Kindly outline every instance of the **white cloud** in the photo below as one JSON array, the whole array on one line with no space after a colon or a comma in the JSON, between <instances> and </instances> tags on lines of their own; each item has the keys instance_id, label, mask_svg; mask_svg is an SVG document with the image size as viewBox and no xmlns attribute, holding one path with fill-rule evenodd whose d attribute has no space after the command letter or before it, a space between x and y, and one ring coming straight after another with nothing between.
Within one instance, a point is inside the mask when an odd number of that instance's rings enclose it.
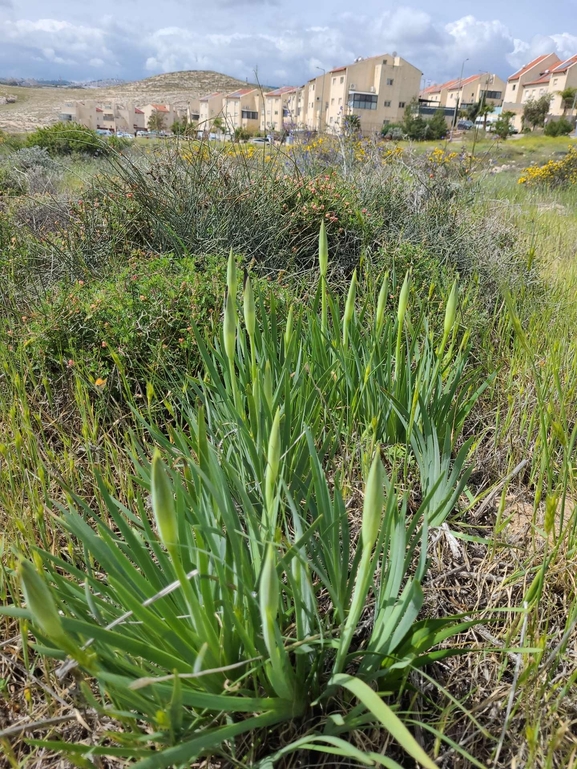
<instances>
[{"instance_id":1,"label":"white cloud","mask_svg":"<svg viewBox=\"0 0 577 769\"><path fill-rule=\"evenodd\" d=\"M300 83L317 74L319 67L326 69L348 63L357 57L396 52L422 69L428 80L442 80L458 76L462 63L466 58L465 73L471 74L481 70L492 70L504 77L535 56L553 50L563 59L577 52L577 36L565 31L525 39L515 35L500 19L484 20L470 14L445 22L421 9L404 6L370 15L368 6L361 14L335 11L329 23L321 24L321 14L298 3L287 17L286 0L221 0L215 11L205 5L192 20L175 0L165 0L166 25L148 28L132 16L122 23L122 14L105 16L97 23L85 23L53 18L11 19L0 23L0 74L8 69L24 76L63 75L75 80L90 76L90 69L98 68L102 75L134 79L148 74L186 69L211 69L251 80L257 67L261 82L271 84ZM12 1L0 0L0 8ZM176 7L183 11L179 16L174 12ZM103 11L110 0L103 0Z\"/></svg>"}]
</instances>

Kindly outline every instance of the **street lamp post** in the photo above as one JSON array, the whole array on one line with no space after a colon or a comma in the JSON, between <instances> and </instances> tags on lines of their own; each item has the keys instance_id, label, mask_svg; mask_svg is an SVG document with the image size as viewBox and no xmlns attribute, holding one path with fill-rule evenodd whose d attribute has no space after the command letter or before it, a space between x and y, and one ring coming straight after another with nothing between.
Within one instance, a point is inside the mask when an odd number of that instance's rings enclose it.
<instances>
[{"instance_id":1,"label":"street lamp post","mask_svg":"<svg viewBox=\"0 0 577 769\"><path fill-rule=\"evenodd\" d=\"M326 70L323 68L318 66L315 68L323 72L323 77L321 93L321 108L319 114L319 123L318 130L320 134L322 131L322 116L324 109L324 90L326 75Z\"/></svg>"},{"instance_id":2,"label":"street lamp post","mask_svg":"<svg viewBox=\"0 0 577 769\"><path fill-rule=\"evenodd\" d=\"M458 110L460 101L460 93L462 86L462 82L465 63L470 60L467 57L463 62L461 68L459 80L459 88L457 94L457 98L455 106L455 110L452 129L453 131L457 123Z\"/></svg>"}]
</instances>

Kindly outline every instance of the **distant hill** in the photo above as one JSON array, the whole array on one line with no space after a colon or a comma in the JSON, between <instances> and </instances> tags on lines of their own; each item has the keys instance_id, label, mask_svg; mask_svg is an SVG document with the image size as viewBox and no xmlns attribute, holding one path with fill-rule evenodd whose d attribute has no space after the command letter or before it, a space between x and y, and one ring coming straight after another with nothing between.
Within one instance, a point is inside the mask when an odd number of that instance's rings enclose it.
<instances>
[{"instance_id":1,"label":"distant hill","mask_svg":"<svg viewBox=\"0 0 577 769\"><path fill-rule=\"evenodd\" d=\"M25 78L0 78L0 85L7 85L11 86L32 88L47 87L64 87L62 86L72 85L71 81L59 79L55 80L48 80Z\"/></svg>"},{"instance_id":2,"label":"distant hill","mask_svg":"<svg viewBox=\"0 0 577 769\"><path fill-rule=\"evenodd\" d=\"M121 79L113 78L108 78L106 79L102 79L86 81L82 81L77 83L71 84L77 86L81 86L88 89L99 88L104 88L113 87L124 84L126 81Z\"/></svg>"},{"instance_id":3,"label":"distant hill","mask_svg":"<svg viewBox=\"0 0 577 769\"><path fill-rule=\"evenodd\" d=\"M240 80L218 72L201 70L192 70L156 75L139 81L125 82L112 80L102 81L102 85L90 84L66 83L64 88L60 87L65 82L59 81L51 87L40 84L23 86L0 82L0 96L11 94L18 97L16 103L0 105L0 129L11 131L28 131L40 126L55 122L65 102L86 99L102 100L113 99L120 100L124 99L143 105L151 102L162 103L185 104L192 99L217 91L228 93L247 85L246 81Z\"/></svg>"},{"instance_id":4,"label":"distant hill","mask_svg":"<svg viewBox=\"0 0 577 769\"><path fill-rule=\"evenodd\" d=\"M247 84L246 82L218 72L202 70L187 70L156 75L142 80L126 83L119 87L122 92L127 89L149 94L166 93L180 93L184 91L191 96L196 97L218 91L231 92Z\"/></svg>"}]
</instances>

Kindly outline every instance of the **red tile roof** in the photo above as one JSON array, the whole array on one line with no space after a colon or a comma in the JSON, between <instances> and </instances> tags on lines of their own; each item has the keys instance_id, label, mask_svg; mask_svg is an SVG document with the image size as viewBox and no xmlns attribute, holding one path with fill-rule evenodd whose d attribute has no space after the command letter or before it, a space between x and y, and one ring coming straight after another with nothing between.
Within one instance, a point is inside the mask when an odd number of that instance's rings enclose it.
<instances>
[{"instance_id":1,"label":"red tile roof","mask_svg":"<svg viewBox=\"0 0 577 769\"><path fill-rule=\"evenodd\" d=\"M159 104L152 104L149 106L152 106L156 111L161 112L169 112L170 110L168 106L167 105Z\"/></svg>"},{"instance_id":2,"label":"red tile roof","mask_svg":"<svg viewBox=\"0 0 577 769\"><path fill-rule=\"evenodd\" d=\"M344 71L348 68L346 66L343 66L335 68L331 70L330 69L330 73L335 73L343 71Z\"/></svg>"},{"instance_id":3,"label":"red tile roof","mask_svg":"<svg viewBox=\"0 0 577 769\"><path fill-rule=\"evenodd\" d=\"M96 112L103 112L103 110L101 108L97 107L96 108Z\"/></svg>"},{"instance_id":4,"label":"red tile roof","mask_svg":"<svg viewBox=\"0 0 577 769\"><path fill-rule=\"evenodd\" d=\"M144 114L143 110L139 109L140 108L135 108L135 113L138 114Z\"/></svg>"},{"instance_id":5,"label":"red tile roof","mask_svg":"<svg viewBox=\"0 0 577 769\"><path fill-rule=\"evenodd\" d=\"M481 74L477 74L469 77L460 81L459 79L453 81L454 84L447 90L458 90L462 87L470 84L480 79L482 76Z\"/></svg>"},{"instance_id":6,"label":"red tile roof","mask_svg":"<svg viewBox=\"0 0 577 769\"><path fill-rule=\"evenodd\" d=\"M265 97L269 97L272 96L276 97L281 96L284 94L291 93L296 91L296 87L290 86L284 86L269 92L265 93Z\"/></svg>"},{"instance_id":7,"label":"red tile roof","mask_svg":"<svg viewBox=\"0 0 577 769\"><path fill-rule=\"evenodd\" d=\"M455 84L458 83L458 79L454 79L441 84L434 84L422 90L421 94L435 93L439 93L443 90L449 88Z\"/></svg>"},{"instance_id":8,"label":"red tile roof","mask_svg":"<svg viewBox=\"0 0 577 769\"><path fill-rule=\"evenodd\" d=\"M533 81L529 82L523 84L523 87L533 86L550 82L551 77L551 73L549 72L548 72L541 77Z\"/></svg>"},{"instance_id":9,"label":"red tile roof","mask_svg":"<svg viewBox=\"0 0 577 769\"><path fill-rule=\"evenodd\" d=\"M562 73L566 71L569 67L577 63L577 55L574 55L559 65L555 68L554 68L553 72L558 73Z\"/></svg>"},{"instance_id":10,"label":"red tile roof","mask_svg":"<svg viewBox=\"0 0 577 769\"><path fill-rule=\"evenodd\" d=\"M239 98L252 92L257 89L251 88L244 88L242 89L238 89L238 90L227 95L225 98Z\"/></svg>"},{"instance_id":11,"label":"red tile roof","mask_svg":"<svg viewBox=\"0 0 577 769\"><path fill-rule=\"evenodd\" d=\"M542 62L552 54L546 54L536 58L524 66L508 78L508 82L519 80L521 76L525 74L530 70L535 67ZM558 57L556 61L560 61Z\"/></svg>"},{"instance_id":12,"label":"red tile roof","mask_svg":"<svg viewBox=\"0 0 577 769\"><path fill-rule=\"evenodd\" d=\"M201 97L199 101L207 101L212 98L222 96L222 92L214 92L205 96Z\"/></svg>"}]
</instances>

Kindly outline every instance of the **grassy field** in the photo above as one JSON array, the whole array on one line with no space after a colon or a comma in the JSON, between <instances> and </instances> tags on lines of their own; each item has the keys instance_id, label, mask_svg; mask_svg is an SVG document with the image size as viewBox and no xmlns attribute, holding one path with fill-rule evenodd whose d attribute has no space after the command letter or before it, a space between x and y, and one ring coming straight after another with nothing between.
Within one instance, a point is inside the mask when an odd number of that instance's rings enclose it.
<instances>
[{"instance_id":1,"label":"grassy field","mask_svg":"<svg viewBox=\"0 0 577 769\"><path fill-rule=\"evenodd\" d=\"M410 146L318 140L308 147L266 149L198 143L142 143L106 159L9 157L29 186L0 197L0 307L0 493L1 549L0 744L9 767L315 766L570 767L577 758L577 610L576 583L577 302L577 194L573 186L518 185L521 168L565 154L572 141L526 136L510 141Z\"/></svg>"}]
</instances>

